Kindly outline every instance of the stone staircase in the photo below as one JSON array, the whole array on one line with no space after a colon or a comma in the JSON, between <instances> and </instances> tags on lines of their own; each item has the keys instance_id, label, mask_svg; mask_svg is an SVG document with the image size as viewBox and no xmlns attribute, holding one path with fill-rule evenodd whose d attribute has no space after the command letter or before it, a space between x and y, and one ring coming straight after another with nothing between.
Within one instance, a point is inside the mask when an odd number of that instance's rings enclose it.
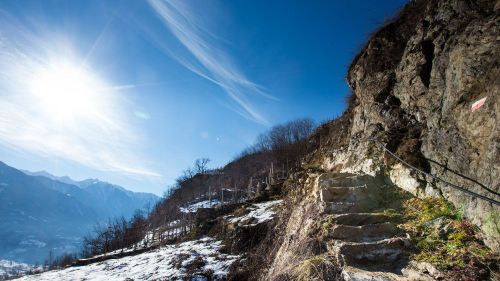
<instances>
[{"instance_id":1,"label":"stone staircase","mask_svg":"<svg viewBox=\"0 0 500 281\"><path fill-rule=\"evenodd\" d=\"M328 248L329 254L343 267L342 276L343 280L431 280L426 277L407 269L402 271L406 263L405 250L411 245L409 237L401 232L396 225L391 222L389 217L383 213L377 212L382 195L381 188L382 183L377 183L374 177L366 175L338 174L323 174L318 179L319 199L323 213L329 214L333 219L333 225L327 230Z\"/></svg>"}]
</instances>

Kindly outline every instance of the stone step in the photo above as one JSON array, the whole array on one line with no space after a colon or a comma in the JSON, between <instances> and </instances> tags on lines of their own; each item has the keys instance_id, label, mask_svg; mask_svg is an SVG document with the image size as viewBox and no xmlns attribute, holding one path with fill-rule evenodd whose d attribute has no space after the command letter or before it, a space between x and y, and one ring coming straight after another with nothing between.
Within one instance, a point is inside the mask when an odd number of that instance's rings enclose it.
<instances>
[{"instance_id":1,"label":"stone step","mask_svg":"<svg viewBox=\"0 0 500 281\"><path fill-rule=\"evenodd\" d=\"M343 201L348 202L356 202L368 199L369 195L367 191L367 185L360 185L362 186L342 187L322 187L320 190L320 198L322 202L339 202Z\"/></svg>"},{"instance_id":2,"label":"stone step","mask_svg":"<svg viewBox=\"0 0 500 281\"><path fill-rule=\"evenodd\" d=\"M361 213L370 212L378 206L375 201L367 200L360 202L353 203L355 202L321 202L320 205L321 210L325 213L333 214L356 213Z\"/></svg>"},{"instance_id":3,"label":"stone step","mask_svg":"<svg viewBox=\"0 0 500 281\"><path fill-rule=\"evenodd\" d=\"M333 216L334 222L337 224L356 226L386 222L391 218L383 213L346 213L344 214L338 214Z\"/></svg>"},{"instance_id":4,"label":"stone step","mask_svg":"<svg viewBox=\"0 0 500 281\"><path fill-rule=\"evenodd\" d=\"M348 266L343 268L341 275L341 280L346 281L402 281L404 277L400 276L393 273L376 271L374 272Z\"/></svg>"},{"instance_id":5,"label":"stone step","mask_svg":"<svg viewBox=\"0 0 500 281\"><path fill-rule=\"evenodd\" d=\"M389 222L373 224L359 226L335 225L329 230L327 235L329 238L351 242L368 242L381 240L389 238L394 236L397 232L397 227L393 224Z\"/></svg>"},{"instance_id":6,"label":"stone step","mask_svg":"<svg viewBox=\"0 0 500 281\"><path fill-rule=\"evenodd\" d=\"M342 269L341 280L346 281L411 281L430 281L434 279L429 276L427 276L415 271L408 271L403 275L390 272L372 271L365 270L348 266L347 266Z\"/></svg>"},{"instance_id":7,"label":"stone step","mask_svg":"<svg viewBox=\"0 0 500 281\"><path fill-rule=\"evenodd\" d=\"M404 251L410 244L409 238L399 238L392 238L371 242L335 242L329 245L329 250L341 265L362 265L378 263L381 264L386 264L396 262L400 257Z\"/></svg>"},{"instance_id":8,"label":"stone step","mask_svg":"<svg viewBox=\"0 0 500 281\"><path fill-rule=\"evenodd\" d=\"M361 206L357 204L350 202L322 202L324 203L320 203L321 210L326 213L334 214L349 213L358 212L362 212L364 208Z\"/></svg>"},{"instance_id":9,"label":"stone step","mask_svg":"<svg viewBox=\"0 0 500 281\"><path fill-rule=\"evenodd\" d=\"M339 178L343 178L356 176L355 174L343 173L337 173L328 172L321 174L318 178L318 182L319 186L325 186L329 185L329 183L334 181L338 181Z\"/></svg>"},{"instance_id":10,"label":"stone step","mask_svg":"<svg viewBox=\"0 0 500 281\"><path fill-rule=\"evenodd\" d=\"M369 182L369 183L373 183L373 177L368 175L364 175L342 174L334 174L326 173L319 176L318 181L319 188L336 186L339 187L345 187L360 186L364 185Z\"/></svg>"}]
</instances>

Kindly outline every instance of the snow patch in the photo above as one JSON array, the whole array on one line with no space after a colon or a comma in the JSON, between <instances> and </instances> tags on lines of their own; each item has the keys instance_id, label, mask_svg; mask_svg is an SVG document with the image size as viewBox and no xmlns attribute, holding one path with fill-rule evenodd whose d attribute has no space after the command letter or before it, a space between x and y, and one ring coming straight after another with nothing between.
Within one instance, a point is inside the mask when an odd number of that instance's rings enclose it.
<instances>
[{"instance_id":1,"label":"snow patch","mask_svg":"<svg viewBox=\"0 0 500 281\"><path fill-rule=\"evenodd\" d=\"M30 272L37 272L42 271L42 267L40 266L34 266L29 264L14 262L16 261L4 260L0 260L0 280L2 280L10 278L15 276L24 275Z\"/></svg>"},{"instance_id":2,"label":"snow patch","mask_svg":"<svg viewBox=\"0 0 500 281\"><path fill-rule=\"evenodd\" d=\"M98 258L107 256L111 256L119 254L132 252L154 246L158 246L161 241L171 238L177 237L191 230L191 226L184 226L180 225L181 221L180 220L176 220L167 223L167 229L161 227L157 228L153 231L147 231L144 237L137 243L129 247L116 250L93 256L90 259Z\"/></svg>"},{"instance_id":3,"label":"snow patch","mask_svg":"<svg viewBox=\"0 0 500 281\"><path fill-rule=\"evenodd\" d=\"M273 209L276 206L282 203L283 200L277 200L273 201L270 201L262 203L253 204L246 209L250 211L246 215L238 217L233 217L235 216L230 215L223 217L227 220L232 223L246 225L250 226L254 226L263 222L273 219L275 212Z\"/></svg>"},{"instance_id":4,"label":"snow patch","mask_svg":"<svg viewBox=\"0 0 500 281\"><path fill-rule=\"evenodd\" d=\"M125 257L118 259L111 259L101 262L79 267L71 267L60 270L51 271L35 275L23 277L17 280L38 280L42 281L65 280L92 280L101 281L126 280L130 279L135 280L184 280L188 277L190 273L194 275L210 271L214 280L219 280L224 278L229 272L229 267L241 256L223 254L219 252L223 242L207 237L201 239L182 243L174 245L169 245L144 253L133 256ZM194 263L199 265L193 269Z\"/></svg>"},{"instance_id":5,"label":"snow patch","mask_svg":"<svg viewBox=\"0 0 500 281\"><path fill-rule=\"evenodd\" d=\"M207 200L191 204L186 207L181 207L180 210L181 212L186 213L196 212L199 208L211 208L220 205L221 202L217 199L213 199L210 201L211 200Z\"/></svg>"}]
</instances>

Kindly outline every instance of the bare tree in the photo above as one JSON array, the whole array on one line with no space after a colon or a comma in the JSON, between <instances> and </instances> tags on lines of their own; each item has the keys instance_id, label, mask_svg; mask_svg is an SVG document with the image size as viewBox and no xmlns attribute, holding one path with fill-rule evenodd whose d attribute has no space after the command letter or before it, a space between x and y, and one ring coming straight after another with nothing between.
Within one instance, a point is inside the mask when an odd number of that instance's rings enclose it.
<instances>
[{"instance_id":1,"label":"bare tree","mask_svg":"<svg viewBox=\"0 0 500 281\"><path fill-rule=\"evenodd\" d=\"M210 159L208 158L198 158L200 159L196 159L194 166L196 173L203 174L207 171L208 164L210 161Z\"/></svg>"}]
</instances>

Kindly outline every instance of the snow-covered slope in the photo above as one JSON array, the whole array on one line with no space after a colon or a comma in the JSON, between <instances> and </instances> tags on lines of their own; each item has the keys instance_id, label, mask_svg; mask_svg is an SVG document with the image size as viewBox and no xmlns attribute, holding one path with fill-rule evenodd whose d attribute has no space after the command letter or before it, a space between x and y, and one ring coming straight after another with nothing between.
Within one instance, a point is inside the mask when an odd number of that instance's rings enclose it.
<instances>
[{"instance_id":1,"label":"snow-covered slope","mask_svg":"<svg viewBox=\"0 0 500 281\"><path fill-rule=\"evenodd\" d=\"M229 271L229 267L240 258L239 256L223 254L220 250L222 246L222 242L209 237L182 243L174 245L168 245L145 253L118 259L112 259L101 262L79 267L71 267L61 270L51 271L40 274L22 277L16 280L39 280L43 281L64 280L104 280L108 281L117 280L183 280L187 279L192 280L207 280L211 278L215 280L221 279L227 275Z\"/></svg>"},{"instance_id":2,"label":"snow-covered slope","mask_svg":"<svg viewBox=\"0 0 500 281\"><path fill-rule=\"evenodd\" d=\"M4 280L12 277L26 274L30 272L40 271L43 269L40 267L36 267L28 264L22 263L18 263L13 261L7 260L2 260L4 259L0 260L0 280Z\"/></svg>"}]
</instances>

